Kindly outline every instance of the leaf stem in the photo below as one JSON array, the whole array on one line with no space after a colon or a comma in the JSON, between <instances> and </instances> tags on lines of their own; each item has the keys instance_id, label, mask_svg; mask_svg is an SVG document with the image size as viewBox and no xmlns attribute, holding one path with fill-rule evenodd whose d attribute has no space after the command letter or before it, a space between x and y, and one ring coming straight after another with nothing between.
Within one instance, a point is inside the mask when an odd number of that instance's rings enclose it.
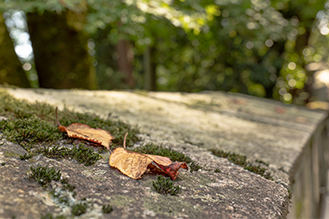
<instances>
[{"instance_id":1,"label":"leaf stem","mask_svg":"<svg viewBox=\"0 0 329 219\"><path fill-rule=\"evenodd\" d=\"M126 147L126 140L128 133L128 131L125 135L123 144L124 150Z\"/></svg>"},{"instance_id":2,"label":"leaf stem","mask_svg":"<svg viewBox=\"0 0 329 219\"><path fill-rule=\"evenodd\" d=\"M58 111L58 107L57 106L55 111L57 124L58 126L62 126L61 125L59 121L57 111Z\"/></svg>"}]
</instances>

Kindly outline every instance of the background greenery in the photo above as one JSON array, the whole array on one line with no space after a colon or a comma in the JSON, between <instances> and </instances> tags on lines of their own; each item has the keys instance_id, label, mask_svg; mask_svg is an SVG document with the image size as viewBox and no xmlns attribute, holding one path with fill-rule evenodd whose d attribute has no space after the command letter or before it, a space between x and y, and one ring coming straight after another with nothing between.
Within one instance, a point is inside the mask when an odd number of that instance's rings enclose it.
<instances>
[{"instance_id":1,"label":"background greenery","mask_svg":"<svg viewBox=\"0 0 329 219\"><path fill-rule=\"evenodd\" d=\"M323 63L328 62L328 14L329 4L323 0L303 0L299 1L279 0L196 0L192 1L178 0L46 0L1 0L0 11L5 19L0 16L0 84L5 82L26 88L26 76L31 87L105 89L138 89L170 91L198 92L204 90L218 90L245 93L255 96L278 99L287 103L305 104L310 101L313 72L307 70L307 65L314 62ZM14 47L8 45L8 32L4 24L5 20L15 45L20 44L16 34L28 31L34 54L25 58L20 57L20 63L13 52ZM18 14L26 25L16 25ZM25 63L25 72L16 70ZM21 80L13 80L13 75Z\"/></svg>"}]
</instances>

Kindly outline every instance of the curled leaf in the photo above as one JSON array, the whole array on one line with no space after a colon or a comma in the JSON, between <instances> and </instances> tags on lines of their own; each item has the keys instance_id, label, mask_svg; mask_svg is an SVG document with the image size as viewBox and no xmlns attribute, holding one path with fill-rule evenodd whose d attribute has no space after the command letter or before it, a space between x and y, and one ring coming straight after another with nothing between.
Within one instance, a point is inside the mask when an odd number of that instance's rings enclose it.
<instances>
[{"instance_id":1,"label":"curled leaf","mask_svg":"<svg viewBox=\"0 0 329 219\"><path fill-rule=\"evenodd\" d=\"M108 149L109 151L110 149L111 140L115 138L107 131L99 128L95 129L85 124L75 123L73 123L66 127L61 125L59 122L57 115L57 106L56 108L56 120L58 125L58 129L63 132L67 132L68 136L72 138L76 138L86 140L102 145Z\"/></svg>"},{"instance_id":2,"label":"curled leaf","mask_svg":"<svg viewBox=\"0 0 329 219\"><path fill-rule=\"evenodd\" d=\"M142 174L145 173L148 168L150 168L150 165L154 164L159 167L161 171L171 177L172 181L176 179L178 175L178 170L181 168L188 169L186 162L173 162L167 157L155 155L144 154L136 152L128 151L125 148L125 139L124 141L124 147L117 148L111 153L109 162L110 166L114 167L120 170L124 174L134 179L138 179L141 178ZM126 140L127 133L125 137Z\"/></svg>"}]
</instances>

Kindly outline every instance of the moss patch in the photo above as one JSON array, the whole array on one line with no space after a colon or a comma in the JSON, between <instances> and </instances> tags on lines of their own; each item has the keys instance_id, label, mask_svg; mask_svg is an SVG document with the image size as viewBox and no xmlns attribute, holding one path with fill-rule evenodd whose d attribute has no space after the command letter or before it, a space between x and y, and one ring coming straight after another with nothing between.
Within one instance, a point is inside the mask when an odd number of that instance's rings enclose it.
<instances>
[{"instance_id":1,"label":"moss patch","mask_svg":"<svg viewBox=\"0 0 329 219\"><path fill-rule=\"evenodd\" d=\"M210 149L211 152L216 156L226 158L231 162L235 164L243 167L243 168L252 172L260 175L267 179L272 180L273 180L269 172L267 172L265 168L260 167L260 165L254 165L249 162L246 161L246 156L240 155L235 153L225 152L221 150L215 149ZM259 160L258 163L260 163Z\"/></svg>"},{"instance_id":2,"label":"moss patch","mask_svg":"<svg viewBox=\"0 0 329 219\"><path fill-rule=\"evenodd\" d=\"M55 112L55 108L49 104L37 102L35 103L29 103L23 100L18 100L11 96L6 91L0 91L0 116L6 116L7 120L0 120L0 132L4 133L4 137L10 141L20 144L29 154L21 156L22 160L28 159L37 154L40 153L50 158L60 159L65 158L72 158L77 159L79 163L83 163L86 165L92 165L100 158L98 154L105 151L99 149L97 153L91 149L81 146L70 149L57 146L60 139L62 144L74 142L72 138L68 138L67 134L59 131L56 124ZM126 132L130 132L127 141L127 146L132 146L138 139L139 128L131 126L118 120L113 119L109 116L107 119L102 119L93 114L86 114L76 113L65 109L57 114L62 125L67 126L73 123L79 123L86 124L94 128L100 128L109 131L114 137L111 147L115 147L123 145L123 138ZM86 145L91 143L81 140L80 142Z\"/></svg>"},{"instance_id":3,"label":"moss patch","mask_svg":"<svg viewBox=\"0 0 329 219\"><path fill-rule=\"evenodd\" d=\"M47 186L52 180L57 181L59 181L61 177L61 172L59 169L57 172L54 168L46 166L45 167L39 166L35 167L35 168L31 166L30 169L32 173L30 176L30 178L32 178L36 180L39 184L43 186Z\"/></svg>"},{"instance_id":4,"label":"moss patch","mask_svg":"<svg viewBox=\"0 0 329 219\"><path fill-rule=\"evenodd\" d=\"M5 156L10 157L20 157L21 155L11 151L5 151L4 154Z\"/></svg>"},{"instance_id":5,"label":"moss patch","mask_svg":"<svg viewBox=\"0 0 329 219\"><path fill-rule=\"evenodd\" d=\"M36 151L36 153L40 152L45 156L49 158L58 159L66 159L71 158L76 159L79 163L83 163L84 165L89 166L95 164L95 162L102 158L101 157L98 153L96 153L90 148L85 147L82 143L79 147L75 146L71 149L65 147L55 146L52 148L45 147L40 149Z\"/></svg>"},{"instance_id":6,"label":"moss patch","mask_svg":"<svg viewBox=\"0 0 329 219\"><path fill-rule=\"evenodd\" d=\"M176 195L180 192L181 188L178 186L174 186L173 180L172 182L169 178L166 178L162 176L158 176L157 179L157 181L153 181L152 185L154 189L154 190L161 194L165 194Z\"/></svg>"},{"instance_id":7,"label":"moss patch","mask_svg":"<svg viewBox=\"0 0 329 219\"><path fill-rule=\"evenodd\" d=\"M103 205L102 208L102 212L105 214L111 213L113 211L113 207L109 205Z\"/></svg>"},{"instance_id":8,"label":"moss patch","mask_svg":"<svg viewBox=\"0 0 329 219\"><path fill-rule=\"evenodd\" d=\"M87 209L87 203L82 202L80 203L74 204L72 207L71 211L72 215L77 216L79 216L85 213L86 213Z\"/></svg>"}]
</instances>

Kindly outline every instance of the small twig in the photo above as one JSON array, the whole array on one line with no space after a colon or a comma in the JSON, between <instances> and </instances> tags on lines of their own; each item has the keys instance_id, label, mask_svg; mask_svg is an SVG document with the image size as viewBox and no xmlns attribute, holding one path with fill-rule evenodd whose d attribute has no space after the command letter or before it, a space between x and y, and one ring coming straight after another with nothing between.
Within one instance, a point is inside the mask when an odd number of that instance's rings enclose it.
<instances>
[{"instance_id":1,"label":"small twig","mask_svg":"<svg viewBox=\"0 0 329 219\"><path fill-rule=\"evenodd\" d=\"M126 140L128 133L128 131L125 135L123 144L124 150L126 147Z\"/></svg>"},{"instance_id":2,"label":"small twig","mask_svg":"<svg viewBox=\"0 0 329 219\"><path fill-rule=\"evenodd\" d=\"M56 117L56 119L58 127L59 130L63 132L67 132L66 127L61 125L59 121L57 113L58 109L57 106L55 111Z\"/></svg>"},{"instance_id":3,"label":"small twig","mask_svg":"<svg viewBox=\"0 0 329 219\"><path fill-rule=\"evenodd\" d=\"M58 111L58 107L57 106L55 111L57 124L58 126L62 126L61 125L59 121L57 111Z\"/></svg>"}]
</instances>

